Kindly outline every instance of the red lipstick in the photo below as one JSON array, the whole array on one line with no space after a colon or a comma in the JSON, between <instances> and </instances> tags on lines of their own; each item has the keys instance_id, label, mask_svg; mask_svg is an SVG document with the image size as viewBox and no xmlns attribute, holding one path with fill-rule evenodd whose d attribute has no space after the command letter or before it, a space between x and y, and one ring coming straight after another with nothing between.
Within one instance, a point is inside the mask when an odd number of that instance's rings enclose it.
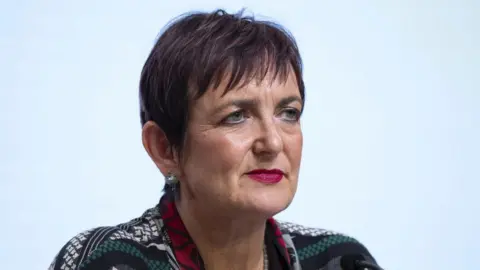
<instances>
[{"instance_id":1,"label":"red lipstick","mask_svg":"<svg viewBox=\"0 0 480 270\"><path fill-rule=\"evenodd\" d=\"M281 181L284 175L284 172L278 169L267 170L265 169L259 169L257 170L253 170L247 173L248 176L252 179L259 182L267 184L273 184L277 183Z\"/></svg>"}]
</instances>

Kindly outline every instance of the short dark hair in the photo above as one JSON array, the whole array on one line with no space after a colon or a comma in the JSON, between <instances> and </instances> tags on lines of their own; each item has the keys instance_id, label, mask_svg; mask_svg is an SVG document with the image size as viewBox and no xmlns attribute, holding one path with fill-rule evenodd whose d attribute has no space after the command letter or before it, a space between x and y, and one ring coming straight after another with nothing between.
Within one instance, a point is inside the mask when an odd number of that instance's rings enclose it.
<instances>
[{"instance_id":1,"label":"short dark hair","mask_svg":"<svg viewBox=\"0 0 480 270\"><path fill-rule=\"evenodd\" d=\"M302 60L295 40L291 34L281 26L273 22L256 20L253 16L244 16L242 11L235 14L230 14L223 10L216 10L210 13L198 12L184 14L170 23L159 37L150 53L142 70L140 82L140 114L142 127L147 121L154 121L164 132L170 144L178 150L182 150L189 114L188 104L192 100L200 97L211 87L217 88L223 80L228 79L227 91L249 82L253 79L262 80L268 75L272 74L272 80L279 79L286 80L291 70L294 72L302 100L306 99L302 71Z\"/></svg>"}]
</instances>

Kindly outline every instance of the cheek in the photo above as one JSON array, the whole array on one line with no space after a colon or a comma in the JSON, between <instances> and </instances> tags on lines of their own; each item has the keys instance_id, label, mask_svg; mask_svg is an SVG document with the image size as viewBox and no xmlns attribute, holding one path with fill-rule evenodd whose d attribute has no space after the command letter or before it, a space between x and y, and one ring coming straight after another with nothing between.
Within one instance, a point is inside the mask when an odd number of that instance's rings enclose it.
<instances>
[{"instance_id":1,"label":"cheek","mask_svg":"<svg viewBox=\"0 0 480 270\"><path fill-rule=\"evenodd\" d=\"M189 148L187 160L191 166L187 166L187 168L197 170L195 171L202 170L206 174L224 174L231 171L240 169L244 159L249 150L251 142L242 138L238 138L237 134L233 133L227 134L215 134L213 132L193 138L189 144Z\"/></svg>"},{"instance_id":2,"label":"cheek","mask_svg":"<svg viewBox=\"0 0 480 270\"><path fill-rule=\"evenodd\" d=\"M303 136L301 132L301 131L295 134L289 134L286 139L285 144L285 151L291 164L292 164L292 170L297 171L299 168L301 161L303 146Z\"/></svg>"}]
</instances>

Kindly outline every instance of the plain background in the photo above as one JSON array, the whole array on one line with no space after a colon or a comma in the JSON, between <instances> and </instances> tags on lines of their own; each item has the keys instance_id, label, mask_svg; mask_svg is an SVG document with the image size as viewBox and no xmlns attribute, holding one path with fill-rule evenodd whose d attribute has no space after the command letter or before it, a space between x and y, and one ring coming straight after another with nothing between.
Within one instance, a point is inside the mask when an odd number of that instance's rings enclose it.
<instances>
[{"instance_id":1,"label":"plain background","mask_svg":"<svg viewBox=\"0 0 480 270\"><path fill-rule=\"evenodd\" d=\"M62 245L78 232L95 226L116 224L134 218L156 203L161 193L163 179L141 146L138 106L138 82L141 68L159 32L174 17L190 10L210 10L221 7L233 12L245 7L256 15L272 19L290 29L298 41L305 64L307 103L303 121L305 144L299 189L294 204L277 218L312 226L331 229L353 235L367 246L387 270L417 269L422 270L462 269L477 270L479 265L480 157L480 1L407 0L345 1L117 1L76 1L19 0L0 2L0 125L0 269L46 269Z\"/></svg>"}]
</instances>

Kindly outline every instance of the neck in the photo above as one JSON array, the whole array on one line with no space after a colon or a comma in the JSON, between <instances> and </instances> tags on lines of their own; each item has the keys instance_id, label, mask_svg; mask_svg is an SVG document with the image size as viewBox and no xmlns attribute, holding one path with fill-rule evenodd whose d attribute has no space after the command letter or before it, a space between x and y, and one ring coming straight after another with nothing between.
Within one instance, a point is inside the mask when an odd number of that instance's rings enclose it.
<instances>
[{"instance_id":1,"label":"neck","mask_svg":"<svg viewBox=\"0 0 480 270\"><path fill-rule=\"evenodd\" d=\"M266 222L265 218L245 218L245 216L223 216L211 210L210 211L202 209L201 204L190 201L186 198L182 198L181 200L176 202L177 209L187 230L195 243L204 262L205 268L209 270L222 269L263 269L264 257L263 251Z\"/></svg>"}]
</instances>

